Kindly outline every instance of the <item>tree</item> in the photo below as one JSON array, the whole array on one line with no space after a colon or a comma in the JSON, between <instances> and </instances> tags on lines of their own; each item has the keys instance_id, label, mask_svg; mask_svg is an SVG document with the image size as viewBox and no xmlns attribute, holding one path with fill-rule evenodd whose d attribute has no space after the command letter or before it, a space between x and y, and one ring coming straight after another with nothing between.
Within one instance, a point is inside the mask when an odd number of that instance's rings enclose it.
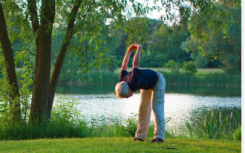
<instances>
[{"instance_id":1,"label":"tree","mask_svg":"<svg viewBox=\"0 0 245 153\"><path fill-rule=\"evenodd\" d=\"M227 25L221 20L219 24L226 25L227 30L223 30L219 29L220 30L215 31L213 26L208 25L208 23L204 24L203 27L202 38L197 39L193 34L188 41L188 45L186 42L182 44L182 47L185 46L187 51L192 51L192 54L198 56L194 57L197 62L198 58L195 57L200 57L205 58L214 63L216 63L216 67L221 62L224 66L223 68L227 74L241 73L241 6L230 5L235 3L231 3L225 5L222 3L215 7L218 8L217 13L212 15L212 18L216 19L220 16L220 11L229 15L227 19L226 19L229 24ZM200 14L199 18L204 15L205 14Z\"/></svg>"},{"instance_id":2,"label":"tree","mask_svg":"<svg viewBox=\"0 0 245 153\"><path fill-rule=\"evenodd\" d=\"M12 1L1 1L1 42L6 63L10 64L6 68L10 85L14 85L14 91L10 98L19 97L18 86L15 76L16 76L14 63L10 41L6 42L8 34L6 23L11 27L10 17L14 20L18 17L19 21L19 24L23 24L23 29L30 33L29 30L32 29L32 37L34 38L35 50L35 64L34 79L32 97L30 117L31 120L35 120L42 121L46 116L50 119L54 96L58 80L68 49L73 47L71 46L72 38L76 32L82 45L83 46L78 48L76 55L81 57L82 60L78 64L86 70L91 66L87 62L92 59L96 62L92 63L95 67L99 67L103 63L108 62L103 52L103 48L98 47L103 43L101 39L97 37L103 31L104 25L100 24L110 18L121 25L125 18L123 15L128 5L128 1L91 1L73 0L63 1L45 0L37 1L35 0L19 1L10 0ZM66 32L65 33L63 41L51 75L51 71L52 37L53 29L59 27ZM143 10L144 6L139 3L135 2L132 7L138 15L144 14L146 10ZM9 20L5 21L4 16L9 18ZM16 110L20 107L18 102ZM4 6L5 10L2 10L2 5Z\"/></svg>"},{"instance_id":3,"label":"tree","mask_svg":"<svg viewBox=\"0 0 245 153\"><path fill-rule=\"evenodd\" d=\"M217 68L222 65L222 64L219 59L214 59L213 60L212 55L206 53L205 56L203 52L198 52L198 49L200 49L200 46L198 42L192 40L194 39L190 36L181 44L181 48L189 53L191 58L194 62L197 67L202 68ZM192 38L190 41L190 37Z\"/></svg>"},{"instance_id":4,"label":"tree","mask_svg":"<svg viewBox=\"0 0 245 153\"><path fill-rule=\"evenodd\" d=\"M181 43L187 38L188 34L189 33L177 28L169 27L164 24L160 26L160 28L154 31L151 38L150 49L150 55L148 59L149 61L146 63L150 63L150 66L155 67L161 67L167 62L172 60L179 63L183 63L183 61L187 61L190 60L189 54L184 50L180 48Z\"/></svg>"}]
</instances>

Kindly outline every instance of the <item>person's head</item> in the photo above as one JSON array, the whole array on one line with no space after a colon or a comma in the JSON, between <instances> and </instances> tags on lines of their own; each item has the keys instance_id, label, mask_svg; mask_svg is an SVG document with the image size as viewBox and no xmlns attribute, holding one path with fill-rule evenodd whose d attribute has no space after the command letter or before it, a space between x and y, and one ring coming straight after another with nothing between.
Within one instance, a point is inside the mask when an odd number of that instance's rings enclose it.
<instances>
[{"instance_id":1,"label":"person's head","mask_svg":"<svg viewBox=\"0 0 245 153\"><path fill-rule=\"evenodd\" d=\"M126 83L128 82L122 81L118 83L117 83L115 87L115 91L117 95L120 99L123 98L127 98L132 96L133 95L133 91L130 89L128 84Z\"/></svg>"}]
</instances>

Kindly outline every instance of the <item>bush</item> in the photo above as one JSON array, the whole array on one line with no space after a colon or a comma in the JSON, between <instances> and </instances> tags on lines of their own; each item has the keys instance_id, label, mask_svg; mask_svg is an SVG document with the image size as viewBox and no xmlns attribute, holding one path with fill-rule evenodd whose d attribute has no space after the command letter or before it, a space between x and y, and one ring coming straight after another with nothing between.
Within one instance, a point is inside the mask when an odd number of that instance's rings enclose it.
<instances>
[{"instance_id":1,"label":"bush","mask_svg":"<svg viewBox=\"0 0 245 153\"><path fill-rule=\"evenodd\" d=\"M10 124L12 120L6 120L6 113L0 114L0 120L1 124L0 129L0 140L20 140L27 139L48 138L52 138L75 137L84 137L88 136L89 132L89 128L85 122L82 118L83 117L77 107L78 103L74 98L72 99L62 97L55 102L52 114L51 120L45 120L41 122L35 121L30 123L27 118L22 119L19 123L14 124ZM29 117L29 111L27 115Z\"/></svg>"},{"instance_id":2,"label":"bush","mask_svg":"<svg viewBox=\"0 0 245 153\"><path fill-rule=\"evenodd\" d=\"M184 74L188 75L192 75L192 76L197 72L197 68L193 61L189 61L191 62L184 62L183 64Z\"/></svg>"},{"instance_id":3,"label":"bush","mask_svg":"<svg viewBox=\"0 0 245 153\"><path fill-rule=\"evenodd\" d=\"M137 120L136 116L138 115L133 115L132 113L132 116L127 119L126 122L126 130L129 134L129 136L134 136L137 129L137 122L136 118Z\"/></svg>"},{"instance_id":4,"label":"bush","mask_svg":"<svg viewBox=\"0 0 245 153\"><path fill-rule=\"evenodd\" d=\"M179 73L180 67L181 69L181 64L172 60L171 60L163 66L166 68L170 68L173 73Z\"/></svg>"},{"instance_id":5,"label":"bush","mask_svg":"<svg viewBox=\"0 0 245 153\"><path fill-rule=\"evenodd\" d=\"M236 129L233 135L233 139L236 140L241 140L241 125L240 127Z\"/></svg>"}]
</instances>

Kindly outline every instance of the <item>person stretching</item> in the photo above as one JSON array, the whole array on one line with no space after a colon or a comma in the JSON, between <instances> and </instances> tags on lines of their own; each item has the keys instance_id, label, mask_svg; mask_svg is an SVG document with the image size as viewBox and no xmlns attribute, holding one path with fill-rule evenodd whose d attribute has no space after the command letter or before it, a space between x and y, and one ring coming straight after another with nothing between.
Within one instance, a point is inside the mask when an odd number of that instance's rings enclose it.
<instances>
[{"instance_id":1,"label":"person stretching","mask_svg":"<svg viewBox=\"0 0 245 153\"><path fill-rule=\"evenodd\" d=\"M153 111L155 127L154 130L154 137L151 142L162 143L165 139L165 128L164 107L164 103L165 87L166 83L165 79L163 75L153 70L147 69L139 69L141 57L142 46L139 44L133 43L135 44L130 45L125 55L123 60L119 79L119 83L117 83L115 87L115 91L117 95L120 99L123 98L128 98L132 96L135 91L140 90L140 102L138 114L137 129L133 141L145 141L147 137L148 132L151 113L151 109ZM127 66L132 50L136 50L133 60L133 68L131 72L127 72Z\"/></svg>"}]
</instances>

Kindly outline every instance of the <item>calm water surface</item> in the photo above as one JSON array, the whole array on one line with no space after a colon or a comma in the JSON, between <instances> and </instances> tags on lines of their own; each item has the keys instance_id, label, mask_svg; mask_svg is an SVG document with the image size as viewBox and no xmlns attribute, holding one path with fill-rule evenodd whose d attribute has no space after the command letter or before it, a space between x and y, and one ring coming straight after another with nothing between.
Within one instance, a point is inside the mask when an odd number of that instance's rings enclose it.
<instances>
[{"instance_id":1,"label":"calm water surface","mask_svg":"<svg viewBox=\"0 0 245 153\"><path fill-rule=\"evenodd\" d=\"M179 128L184 126L185 121L191 120L189 118L194 118L199 116L202 110L215 111L221 111L224 113L229 113L235 110L241 111L241 93L239 88L232 88L234 89L226 88L194 88L183 88L175 87L173 88L167 88L165 95L165 118L170 117L172 118L170 122L168 122L166 126L173 129ZM118 99L114 91L114 86L108 86L100 87L92 86L86 87L82 86L78 87L64 86L58 86L56 98L63 97L75 98L78 102L78 108L81 112L87 122L90 122L92 118L99 122L102 120L110 121L110 120L115 118L125 120L129 118L132 114L137 115L138 111L139 103L139 98L140 94L137 92L131 97L127 99ZM150 119L153 120L153 114Z\"/></svg>"}]
</instances>

